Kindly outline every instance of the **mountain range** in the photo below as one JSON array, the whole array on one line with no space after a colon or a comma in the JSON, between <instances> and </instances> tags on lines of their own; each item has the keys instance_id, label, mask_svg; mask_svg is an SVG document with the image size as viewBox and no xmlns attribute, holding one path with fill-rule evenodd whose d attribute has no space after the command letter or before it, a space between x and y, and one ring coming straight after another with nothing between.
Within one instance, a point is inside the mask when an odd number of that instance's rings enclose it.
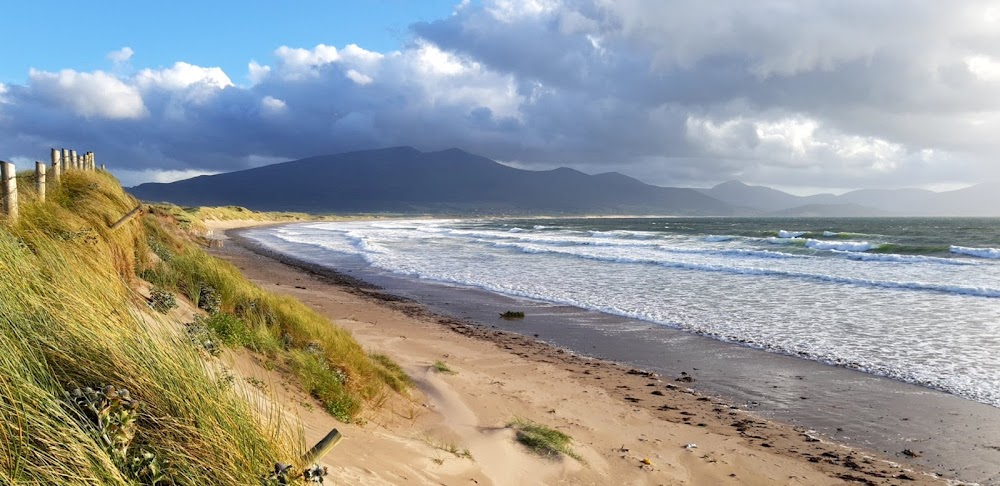
<instances>
[{"instance_id":1,"label":"mountain range","mask_svg":"<svg viewBox=\"0 0 1000 486\"><path fill-rule=\"evenodd\" d=\"M803 197L761 186L750 186L734 180L706 189L653 186L616 172L589 175L570 168L536 171L518 169L457 149L423 152L408 146L319 156L227 173L202 176L169 183L146 183L128 189L137 198L148 201L165 201L188 206L238 205L257 210L296 211L319 213L416 213L497 215L512 214L643 214L707 216L883 216L900 215L983 216L1000 214L1000 185L983 184L958 191L936 192L917 189L853 191L842 195L823 194Z\"/></svg>"}]
</instances>

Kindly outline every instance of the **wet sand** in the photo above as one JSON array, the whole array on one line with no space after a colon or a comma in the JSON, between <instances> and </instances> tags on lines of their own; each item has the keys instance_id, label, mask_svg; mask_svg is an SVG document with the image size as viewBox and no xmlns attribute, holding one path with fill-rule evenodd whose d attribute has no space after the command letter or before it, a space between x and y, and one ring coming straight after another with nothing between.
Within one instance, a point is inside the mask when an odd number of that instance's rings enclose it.
<instances>
[{"instance_id":1,"label":"wet sand","mask_svg":"<svg viewBox=\"0 0 1000 486\"><path fill-rule=\"evenodd\" d=\"M574 431L570 435L587 437L596 454L617 459L625 472L642 467L634 456L636 449L657 450L658 471L648 471L631 482L637 484L659 484L653 479L675 467L669 460L685 460L694 449L683 449L687 443L700 443L697 456L710 468L720 468L716 453L727 450L727 465L740 464L727 478L739 484L837 484L848 481L863 484L940 484L928 473L933 470L955 477L946 470L913 464L925 455L916 447L887 452L859 445L848 446L826 439L823 433L766 419L769 414L767 402L736 402L713 386L720 371L711 369L711 362L732 359L711 350L694 349L668 357L677 365L635 367L592 357L603 356L620 361L632 361L643 352L624 342L621 332L628 334L631 342L649 328L623 331L620 323L604 322L606 334L594 334L602 315L554 306L532 308L524 321L497 320L494 310L511 304L490 293L475 299L452 288L435 289L446 297L427 299L437 304L429 306L382 290L377 286L347 274L270 253L233 233L234 241L255 250L255 254L231 243L215 253L237 264L250 277L268 289L297 295L348 327L367 347L376 342L385 344L389 334L409 331L425 325L447 332L435 336L441 349L459 348L436 356L459 356L462 346L487 345L491 358L540 371L532 380L542 390L529 390L533 394L547 395L547 388L570 388L567 395L583 402L581 413L601 412L597 402L587 411L590 390L613 403L600 403L616 410L613 414L642 422L637 432L617 424ZM364 322L355 315L363 308L398 314L402 320L393 324L393 329L374 329L388 324ZM499 385L489 382L471 386L458 401L476 402L475 395L497 394ZM715 484L666 473L661 484ZM538 403L526 404L523 395L506 396L500 391L501 398L515 399L528 415L539 413ZM671 437L686 434L691 442L643 439L645 432ZM587 483L579 469L559 480L568 484ZM789 376L777 378L793 384L815 381L812 371L802 378ZM441 393L418 379L419 390L428 398ZM780 461L789 461L778 470L755 461ZM720 451L704 452L705 444L725 444ZM280 278L293 279L308 285L281 285ZM590 470L590 474L607 480L607 471ZM563 326L563 322L578 321L576 328ZM784 396L798 395L797 390L783 390ZM462 362L463 376L473 364ZM805 403L812 398L803 395L794 398ZM728 348L747 349L724 343L715 343ZM698 361L683 363L692 356L699 356ZM789 466L798 474L784 475ZM391 346L383 352L397 356ZM772 395L761 389L760 397ZM679 347L692 348L691 342ZM354 303L345 307L345 299ZM836 368L810 363L828 369Z\"/></svg>"}]
</instances>

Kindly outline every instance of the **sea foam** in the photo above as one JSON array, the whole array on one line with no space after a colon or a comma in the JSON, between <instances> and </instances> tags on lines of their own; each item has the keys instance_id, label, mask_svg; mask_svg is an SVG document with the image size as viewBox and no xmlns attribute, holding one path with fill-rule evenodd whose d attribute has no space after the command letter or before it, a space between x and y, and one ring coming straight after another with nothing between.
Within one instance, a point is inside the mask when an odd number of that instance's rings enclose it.
<instances>
[{"instance_id":1,"label":"sea foam","mask_svg":"<svg viewBox=\"0 0 1000 486\"><path fill-rule=\"evenodd\" d=\"M978 248L958 246L952 245L949 249L951 253L973 256L983 258L996 259L1000 259L1000 249L992 248Z\"/></svg>"}]
</instances>

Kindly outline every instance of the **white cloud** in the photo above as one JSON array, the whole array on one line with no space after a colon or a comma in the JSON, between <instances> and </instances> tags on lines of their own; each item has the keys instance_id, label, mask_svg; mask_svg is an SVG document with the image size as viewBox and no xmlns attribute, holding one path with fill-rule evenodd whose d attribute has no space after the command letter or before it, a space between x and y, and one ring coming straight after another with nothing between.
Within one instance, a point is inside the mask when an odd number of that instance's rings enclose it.
<instances>
[{"instance_id":1,"label":"white cloud","mask_svg":"<svg viewBox=\"0 0 1000 486\"><path fill-rule=\"evenodd\" d=\"M284 113L287 109L287 105L283 100L269 96L265 96L261 101L261 109L262 113L272 115Z\"/></svg>"},{"instance_id":2,"label":"white cloud","mask_svg":"<svg viewBox=\"0 0 1000 486\"><path fill-rule=\"evenodd\" d=\"M560 0L494 0L487 3L487 11L497 20L508 23L520 20L527 17L539 17L554 11L558 9L561 5Z\"/></svg>"},{"instance_id":3,"label":"white cloud","mask_svg":"<svg viewBox=\"0 0 1000 486\"><path fill-rule=\"evenodd\" d=\"M134 50L127 46L117 50L112 51L107 54L107 58L117 65L126 63L131 60L134 54Z\"/></svg>"},{"instance_id":4,"label":"white cloud","mask_svg":"<svg viewBox=\"0 0 1000 486\"><path fill-rule=\"evenodd\" d=\"M274 54L278 59L280 69L285 79L295 80L310 77L315 77L319 75L315 68L341 60L340 53L336 47L320 44L311 49L293 48L282 46L275 50Z\"/></svg>"},{"instance_id":5,"label":"white cloud","mask_svg":"<svg viewBox=\"0 0 1000 486\"><path fill-rule=\"evenodd\" d=\"M123 186L130 187L147 182L166 183L195 177L203 175L212 175L219 172L195 170L166 170L150 169L136 170L118 169L113 166L108 168L119 180Z\"/></svg>"},{"instance_id":6,"label":"white cloud","mask_svg":"<svg viewBox=\"0 0 1000 486\"><path fill-rule=\"evenodd\" d=\"M351 69L346 72L345 76L354 82L359 85L367 85L373 82L372 78L353 69Z\"/></svg>"},{"instance_id":7,"label":"white cloud","mask_svg":"<svg viewBox=\"0 0 1000 486\"><path fill-rule=\"evenodd\" d=\"M248 77L252 84L258 84L268 77L272 70L270 66L266 65L261 65L254 60L252 60L248 65Z\"/></svg>"},{"instance_id":8,"label":"white cloud","mask_svg":"<svg viewBox=\"0 0 1000 486\"><path fill-rule=\"evenodd\" d=\"M80 116L91 118L126 119L136 119L144 117L147 113L142 97L138 89L105 72L97 71L91 73L79 72L69 69L54 73L31 69L29 76L32 90L40 96L59 106L67 107Z\"/></svg>"},{"instance_id":9,"label":"white cloud","mask_svg":"<svg viewBox=\"0 0 1000 486\"><path fill-rule=\"evenodd\" d=\"M137 73L37 73L26 85L8 85L0 105L0 153L24 154L81 137L104 140L100 152L135 165L152 163L169 170L228 170L248 167L250 156L287 160L316 154L394 145L411 145L430 150L454 146L530 168L572 165L590 172L622 170L658 184L690 185L739 178L791 187L857 187L877 178L883 186L935 186L977 182L1000 176L993 154L1000 152L1000 9L982 0L929 1L721 0L710 2L665 2L661 0L484 0L460 4L445 18L412 24L408 42L397 51L380 53L355 45L276 48L270 59L248 62L247 86L235 86L223 70L184 63ZM91 124L72 123L65 113L90 113Z\"/></svg>"},{"instance_id":10,"label":"white cloud","mask_svg":"<svg viewBox=\"0 0 1000 486\"><path fill-rule=\"evenodd\" d=\"M220 67L202 67L183 62L177 62L172 67L158 70L146 69L140 71L135 80L138 86L144 88L156 87L174 91L180 90L194 86L208 87L221 89L235 85Z\"/></svg>"},{"instance_id":11,"label":"white cloud","mask_svg":"<svg viewBox=\"0 0 1000 486\"><path fill-rule=\"evenodd\" d=\"M975 55L964 58L964 61L969 71L979 79L988 82L995 82L1000 81L1000 62L989 56L985 55Z\"/></svg>"},{"instance_id":12,"label":"white cloud","mask_svg":"<svg viewBox=\"0 0 1000 486\"><path fill-rule=\"evenodd\" d=\"M822 126L819 121L802 116L784 117L773 119L752 119L741 117L720 121L716 121L691 116L687 121L687 137L694 144L701 147L710 155L724 158L744 160L744 172L765 171L776 177L781 172L784 179L794 179L796 172L808 171L833 179L841 179L859 171L872 171L885 174L893 174L909 165L923 165L948 156L928 149L912 151L899 144L875 137L848 134ZM873 173L869 172L865 176L872 177Z\"/></svg>"}]
</instances>

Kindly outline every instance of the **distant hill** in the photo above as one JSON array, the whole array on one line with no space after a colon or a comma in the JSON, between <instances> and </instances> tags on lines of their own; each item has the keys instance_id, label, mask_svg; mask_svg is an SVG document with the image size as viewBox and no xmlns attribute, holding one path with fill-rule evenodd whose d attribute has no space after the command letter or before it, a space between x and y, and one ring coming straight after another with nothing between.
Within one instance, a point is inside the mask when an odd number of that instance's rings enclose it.
<instances>
[{"instance_id":1,"label":"distant hill","mask_svg":"<svg viewBox=\"0 0 1000 486\"><path fill-rule=\"evenodd\" d=\"M851 203L844 204L809 204L767 213L766 216L792 217L870 217L891 216L892 213L872 208Z\"/></svg>"},{"instance_id":2,"label":"distant hill","mask_svg":"<svg viewBox=\"0 0 1000 486\"><path fill-rule=\"evenodd\" d=\"M748 185L739 181L729 181L707 189L699 189L703 194L739 207L750 208L760 211L769 212L784 210L806 204L805 198L786 193L769 187Z\"/></svg>"},{"instance_id":3,"label":"distant hill","mask_svg":"<svg viewBox=\"0 0 1000 486\"><path fill-rule=\"evenodd\" d=\"M853 191L841 195L823 194L808 196L797 196L763 186L754 186L731 180L708 189L698 189L704 194L749 211L757 210L757 214L793 216L1000 216L1000 183L985 183L955 191L937 192L920 189L865 189Z\"/></svg>"},{"instance_id":4,"label":"distant hill","mask_svg":"<svg viewBox=\"0 0 1000 486\"><path fill-rule=\"evenodd\" d=\"M205 176L169 183L147 183L128 189L137 198L148 201L167 201L182 205L201 206L239 205L258 210L299 211L316 213L333 212L459 213L464 214L632 214L731 215L737 212L733 206L692 189L653 186L618 173L591 175L567 168L544 171L531 171L509 167L486 158L455 149L423 153L409 146L314 157L235 172Z\"/></svg>"}]
</instances>

